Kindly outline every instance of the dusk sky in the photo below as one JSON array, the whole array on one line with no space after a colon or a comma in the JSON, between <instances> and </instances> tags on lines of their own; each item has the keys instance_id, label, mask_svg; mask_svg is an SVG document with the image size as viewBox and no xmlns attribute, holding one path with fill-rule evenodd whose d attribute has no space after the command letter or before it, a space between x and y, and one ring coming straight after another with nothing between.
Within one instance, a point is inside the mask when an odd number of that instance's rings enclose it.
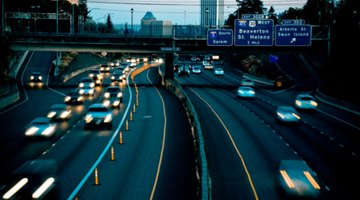
<instances>
[{"instance_id":1,"label":"dusk sky","mask_svg":"<svg viewBox=\"0 0 360 200\"><path fill-rule=\"evenodd\" d=\"M133 19L133 24L140 24L141 19L147 11L151 11L153 13L157 20L170 20L174 24L185 24L198 25L200 20L200 0L182 0L181 2L177 2L170 0L134 0L130 1L126 0L87 0L88 8L90 11L90 16L97 22L105 22L107 16L109 13L114 24L124 24L126 23L131 24L131 8L134 8ZM269 9L272 4L276 12L281 12L291 7L296 7L301 8L305 4L307 0L263 0L264 6L265 8ZM225 0L225 19L231 13L235 11L237 4L235 0Z\"/></svg>"}]
</instances>

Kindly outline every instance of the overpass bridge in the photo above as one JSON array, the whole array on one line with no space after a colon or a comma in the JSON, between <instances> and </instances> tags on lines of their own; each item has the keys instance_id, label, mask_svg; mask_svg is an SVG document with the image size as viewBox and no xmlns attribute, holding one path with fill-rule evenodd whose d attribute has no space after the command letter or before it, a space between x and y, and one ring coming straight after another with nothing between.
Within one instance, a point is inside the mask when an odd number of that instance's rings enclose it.
<instances>
[{"instance_id":1,"label":"overpass bridge","mask_svg":"<svg viewBox=\"0 0 360 200\"><path fill-rule=\"evenodd\" d=\"M177 26L173 25L172 34L162 35L146 35L134 34L112 33L91 32L73 33L39 32L7 32L5 36L9 43L12 50L55 51L99 52L115 52L138 53L155 53L160 54L165 53L180 53L184 54L193 53L235 53L244 51L249 52L276 52L313 51L311 50L319 51L319 49L327 50L328 38L327 31L320 27L313 26L312 41L312 46L306 46L289 47L271 46L207 46L207 31L204 27L182 26Z\"/></svg>"}]
</instances>

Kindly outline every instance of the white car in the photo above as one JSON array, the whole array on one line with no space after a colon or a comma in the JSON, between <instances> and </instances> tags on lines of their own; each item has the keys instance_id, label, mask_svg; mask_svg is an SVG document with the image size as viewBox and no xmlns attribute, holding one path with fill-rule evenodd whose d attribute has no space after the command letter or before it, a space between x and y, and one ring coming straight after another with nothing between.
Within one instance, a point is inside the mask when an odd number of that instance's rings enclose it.
<instances>
[{"instance_id":1,"label":"white car","mask_svg":"<svg viewBox=\"0 0 360 200\"><path fill-rule=\"evenodd\" d=\"M85 124L84 128L87 129L88 129L91 127L95 127L104 126L108 129L111 129L112 127L112 122L113 118L112 111L110 110L104 105L100 103L95 103L91 105L90 105L87 112L86 116L84 118Z\"/></svg>"},{"instance_id":2,"label":"white car","mask_svg":"<svg viewBox=\"0 0 360 200\"><path fill-rule=\"evenodd\" d=\"M200 74L201 72L201 67L199 66L193 66L192 69L192 73L196 74Z\"/></svg>"},{"instance_id":3,"label":"white car","mask_svg":"<svg viewBox=\"0 0 360 200\"><path fill-rule=\"evenodd\" d=\"M223 68L217 67L214 69L214 75L224 75L224 71Z\"/></svg>"},{"instance_id":4,"label":"white car","mask_svg":"<svg viewBox=\"0 0 360 200\"><path fill-rule=\"evenodd\" d=\"M37 117L28 124L25 129L25 137L28 138L50 138L54 136L56 131L57 124L50 121L52 120L46 117Z\"/></svg>"},{"instance_id":5,"label":"white car","mask_svg":"<svg viewBox=\"0 0 360 200\"><path fill-rule=\"evenodd\" d=\"M320 183L316 174L307 164L304 160L298 160L282 160L279 165L279 168L277 174L277 182L280 189L287 198L294 199L318 199L321 194L321 188Z\"/></svg>"},{"instance_id":6,"label":"white car","mask_svg":"<svg viewBox=\"0 0 360 200\"><path fill-rule=\"evenodd\" d=\"M295 101L295 108L305 110L316 110L316 109L318 105L317 101L315 99L312 95L306 94L298 94Z\"/></svg>"},{"instance_id":7,"label":"white car","mask_svg":"<svg viewBox=\"0 0 360 200\"><path fill-rule=\"evenodd\" d=\"M296 123L300 122L301 118L300 115L294 107L290 106L278 106L276 112L276 117L277 121L281 122L290 123Z\"/></svg>"},{"instance_id":8,"label":"white car","mask_svg":"<svg viewBox=\"0 0 360 200\"><path fill-rule=\"evenodd\" d=\"M251 87L245 86L240 86L239 88L238 86L237 92L237 96L243 98L255 98L256 96L255 90Z\"/></svg>"}]
</instances>

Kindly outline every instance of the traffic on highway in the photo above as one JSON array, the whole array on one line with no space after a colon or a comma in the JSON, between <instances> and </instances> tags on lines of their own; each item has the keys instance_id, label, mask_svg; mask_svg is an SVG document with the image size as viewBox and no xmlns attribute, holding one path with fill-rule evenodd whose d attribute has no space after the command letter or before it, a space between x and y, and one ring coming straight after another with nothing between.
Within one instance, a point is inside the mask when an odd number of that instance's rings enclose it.
<instances>
[{"instance_id":1,"label":"traffic on highway","mask_svg":"<svg viewBox=\"0 0 360 200\"><path fill-rule=\"evenodd\" d=\"M304 76L312 77L299 63L295 62L292 54L283 55L285 62L278 63L280 68L292 79L292 85L278 88L274 81L246 73L234 67L225 55L219 55L223 62L217 62L211 54L189 55L180 55L174 63L167 63L165 57L157 56L157 60L147 59L127 62L125 58L107 65L97 62L63 82L54 77L52 61L54 56L53 52L30 52L19 70L18 79L19 100L0 110L0 121L2 129L0 150L1 168L1 195L3 199L195 199L201 198L199 190L204 189L203 179L209 184L205 189L213 199L286 199L290 198L335 199L358 196L355 185L348 179L359 177L360 116L333 105L319 96L313 81L304 82ZM161 71L167 67L173 70L174 80L187 96L181 98L164 87ZM205 147L207 168L207 179L199 178L205 171L199 168L199 143L194 126L200 127ZM185 105L184 101L190 101L194 108L189 111ZM136 55L135 57L152 57L148 55ZM303 76L293 75L301 71Z\"/></svg>"}]
</instances>

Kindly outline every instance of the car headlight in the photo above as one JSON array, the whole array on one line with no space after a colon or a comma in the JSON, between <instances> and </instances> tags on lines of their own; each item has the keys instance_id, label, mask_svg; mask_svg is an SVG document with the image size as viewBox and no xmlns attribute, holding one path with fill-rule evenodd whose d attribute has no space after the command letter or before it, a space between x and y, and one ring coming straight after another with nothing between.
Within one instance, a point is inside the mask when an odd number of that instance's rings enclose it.
<instances>
[{"instance_id":1,"label":"car headlight","mask_svg":"<svg viewBox=\"0 0 360 200\"><path fill-rule=\"evenodd\" d=\"M108 92L107 91L104 95L105 98L109 98L110 97L110 93Z\"/></svg>"},{"instance_id":2,"label":"car headlight","mask_svg":"<svg viewBox=\"0 0 360 200\"><path fill-rule=\"evenodd\" d=\"M80 88L84 87L84 83L80 83L79 86Z\"/></svg>"},{"instance_id":3,"label":"car headlight","mask_svg":"<svg viewBox=\"0 0 360 200\"><path fill-rule=\"evenodd\" d=\"M65 98L65 102L67 102L71 100L71 97L70 96L66 96Z\"/></svg>"},{"instance_id":4,"label":"car headlight","mask_svg":"<svg viewBox=\"0 0 360 200\"><path fill-rule=\"evenodd\" d=\"M49 118L53 118L56 114L56 112L52 111L53 112L49 112L47 116Z\"/></svg>"},{"instance_id":5,"label":"car headlight","mask_svg":"<svg viewBox=\"0 0 360 200\"><path fill-rule=\"evenodd\" d=\"M120 102L121 101L117 100L112 104L115 106L119 106Z\"/></svg>"},{"instance_id":6,"label":"car headlight","mask_svg":"<svg viewBox=\"0 0 360 200\"><path fill-rule=\"evenodd\" d=\"M94 94L94 89L91 89L89 92L91 95Z\"/></svg>"},{"instance_id":7,"label":"car headlight","mask_svg":"<svg viewBox=\"0 0 360 200\"><path fill-rule=\"evenodd\" d=\"M77 98L77 101L82 101L83 99L83 97L81 96Z\"/></svg>"},{"instance_id":8,"label":"car headlight","mask_svg":"<svg viewBox=\"0 0 360 200\"><path fill-rule=\"evenodd\" d=\"M30 79L33 80L34 78L34 76L30 76Z\"/></svg>"},{"instance_id":9,"label":"car headlight","mask_svg":"<svg viewBox=\"0 0 360 200\"><path fill-rule=\"evenodd\" d=\"M41 197L50 187L51 189L51 187L55 181L56 180L52 177L51 177L47 179L46 180L42 185L41 183L41 186L32 194L32 198L34 199L37 199Z\"/></svg>"},{"instance_id":10,"label":"car headlight","mask_svg":"<svg viewBox=\"0 0 360 200\"><path fill-rule=\"evenodd\" d=\"M117 97L122 97L123 95L123 93L121 92L117 94Z\"/></svg>"},{"instance_id":11,"label":"car headlight","mask_svg":"<svg viewBox=\"0 0 360 200\"><path fill-rule=\"evenodd\" d=\"M47 128L40 134L47 136L51 135L54 131L55 129L55 127L53 126L51 126Z\"/></svg>"},{"instance_id":12,"label":"car headlight","mask_svg":"<svg viewBox=\"0 0 360 200\"><path fill-rule=\"evenodd\" d=\"M109 114L105 117L104 122L106 123L110 123L112 120L112 116L113 115Z\"/></svg>"},{"instance_id":13,"label":"car headlight","mask_svg":"<svg viewBox=\"0 0 360 200\"><path fill-rule=\"evenodd\" d=\"M301 106L303 104L298 100L296 100L295 103L297 106Z\"/></svg>"},{"instance_id":14,"label":"car headlight","mask_svg":"<svg viewBox=\"0 0 360 200\"><path fill-rule=\"evenodd\" d=\"M318 106L317 102L313 101L309 102L312 103L310 104L316 107Z\"/></svg>"},{"instance_id":15,"label":"car headlight","mask_svg":"<svg viewBox=\"0 0 360 200\"><path fill-rule=\"evenodd\" d=\"M64 119L68 117L70 115L71 111L63 111L60 116L60 118Z\"/></svg>"},{"instance_id":16,"label":"car headlight","mask_svg":"<svg viewBox=\"0 0 360 200\"><path fill-rule=\"evenodd\" d=\"M31 127L28 129L27 130L25 133L26 136L31 136L35 134L39 129L38 127Z\"/></svg>"},{"instance_id":17,"label":"car headlight","mask_svg":"<svg viewBox=\"0 0 360 200\"><path fill-rule=\"evenodd\" d=\"M94 74L89 74L89 77L92 78L94 77Z\"/></svg>"},{"instance_id":18,"label":"car headlight","mask_svg":"<svg viewBox=\"0 0 360 200\"><path fill-rule=\"evenodd\" d=\"M91 83L90 86L91 87L95 87L95 83Z\"/></svg>"},{"instance_id":19,"label":"car headlight","mask_svg":"<svg viewBox=\"0 0 360 200\"><path fill-rule=\"evenodd\" d=\"M299 120L302 118L297 114L296 113L292 113L293 116Z\"/></svg>"},{"instance_id":20,"label":"car headlight","mask_svg":"<svg viewBox=\"0 0 360 200\"><path fill-rule=\"evenodd\" d=\"M80 89L79 92L79 94L82 94L80 95L84 94L84 90L82 89Z\"/></svg>"},{"instance_id":21,"label":"car headlight","mask_svg":"<svg viewBox=\"0 0 360 200\"><path fill-rule=\"evenodd\" d=\"M115 76L112 76L111 79L114 80L115 78Z\"/></svg>"},{"instance_id":22,"label":"car headlight","mask_svg":"<svg viewBox=\"0 0 360 200\"><path fill-rule=\"evenodd\" d=\"M93 119L92 115L89 114L85 116L85 121L86 123L90 123Z\"/></svg>"},{"instance_id":23,"label":"car headlight","mask_svg":"<svg viewBox=\"0 0 360 200\"><path fill-rule=\"evenodd\" d=\"M278 112L277 111L277 115L281 118L284 119L286 117L284 115Z\"/></svg>"},{"instance_id":24,"label":"car headlight","mask_svg":"<svg viewBox=\"0 0 360 200\"><path fill-rule=\"evenodd\" d=\"M103 102L103 105L107 107L110 105L110 101L108 100L107 100Z\"/></svg>"},{"instance_id":25,"label":"car headlight","mask_svg":"<svg viewBox=\"0 0 360 200\"><path fill-rule=\"evenodd\" d=\"M38 80L42 80L42 76L37 77L40 79Z\"/></svg>"}]
</instances>

